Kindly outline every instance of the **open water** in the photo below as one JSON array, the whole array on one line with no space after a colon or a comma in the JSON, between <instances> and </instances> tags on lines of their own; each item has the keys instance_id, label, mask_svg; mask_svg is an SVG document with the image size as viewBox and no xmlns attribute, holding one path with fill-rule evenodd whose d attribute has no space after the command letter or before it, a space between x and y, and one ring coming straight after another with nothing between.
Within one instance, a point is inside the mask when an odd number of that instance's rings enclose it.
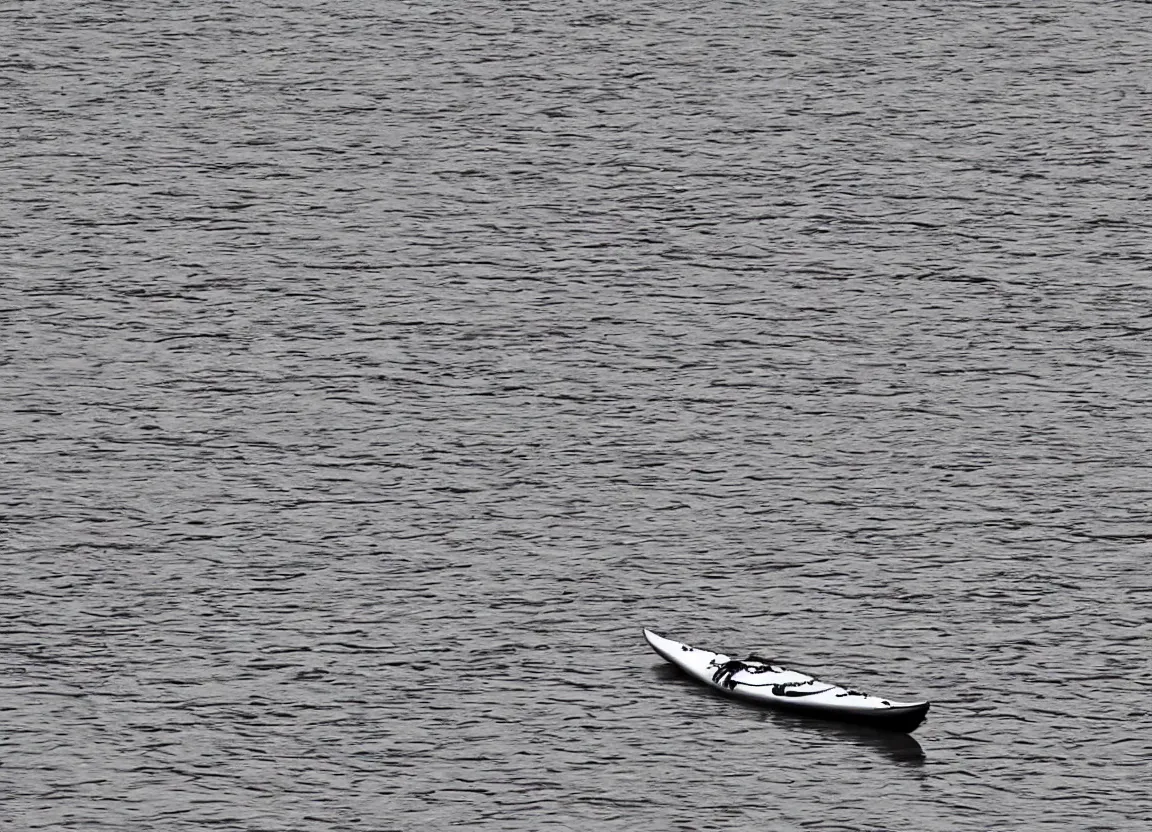
<instances>
[{"instance_id":1,"label":"open water","mask_svg":"<svg viewBox=\"0 0 1152 832\"><path fill-rule=\"evenodd\" d=\"M1132 0L949 1L235 2L0 0L0 828L7 830L767 830L1145 830L1151 822L1152 424L1152 5ZM769 714L718 698L672 674L641 640L641 626L717 651L753 652L880 695L933 700L929 721L909 739Z\"/></svg>"}]
</instances>

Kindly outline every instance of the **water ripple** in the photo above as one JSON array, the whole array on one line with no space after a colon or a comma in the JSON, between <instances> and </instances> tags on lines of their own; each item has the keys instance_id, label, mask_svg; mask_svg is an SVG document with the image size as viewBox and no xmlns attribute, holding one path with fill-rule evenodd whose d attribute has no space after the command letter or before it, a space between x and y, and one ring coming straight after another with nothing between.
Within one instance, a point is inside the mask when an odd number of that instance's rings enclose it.
<instances>
[{"instance_id":1,"label":"water ripple","mask_svg":"<svg viewBox=\"0 0 1152 832\"><path fill-rule=\"evenodd\" d=\"M1147 121L1148 5L1058 0L1039 6L783 3L474 4L444 7L349 3L192 6L9 4L0 10L0 122L10 142L0 165L0 426L5 445L0 503L0 688L5 816L22 829L210 829L551 828L1144 829L1152 809L1139 773L1147 768L1149 467L1142 463L1149 417ZM763 651L818 675L935 703L914 739L746 709L678 678L643 647L641 625L719 649Z\"/></svg>"}]
</instances>

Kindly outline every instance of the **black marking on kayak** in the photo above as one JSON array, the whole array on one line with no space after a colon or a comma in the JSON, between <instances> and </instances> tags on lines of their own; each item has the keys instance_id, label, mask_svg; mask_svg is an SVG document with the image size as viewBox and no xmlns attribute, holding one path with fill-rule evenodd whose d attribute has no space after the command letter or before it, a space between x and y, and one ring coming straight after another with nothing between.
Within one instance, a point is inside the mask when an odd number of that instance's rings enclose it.
<instances>
[{"instance_id":1,"label":"black marking on kayak","mask_svg":"<svg viewBox=\"0 0 1152 832\"><path fill-rule=\"evenodd\" d=\"M743 670L746 672L754 674L765 673L778 673L785 672L784 668L763 661L759 659L750 658L749 660L745 660Z\"/></svg>"},{"instance_id":2,"label":"black marking on kayak","mask_svg":"<svg viewBox=\"0 0 1152 832\"><path fill-rule=\"evenodd\" d=\"M730 660L718 665L711 663L719 668L712 678L712 682L729 690L733 690L738 683L732 680L732 676L741 670L745 667L744 663L739 660Z\"/></svg>"},{"instance_id":3,"label":"black marking on kayak","mask_svg":"<svg viewBox=\"0 0 1152 832\"><path fill-rule=\"evenodd\" d=\"M811 679L793 682L777 683L769 685L760 685L748 682L738 682L732 677L737 673L743 671L752 673L777 672L782 671L771 667L751 667L745 661L737 660L731 660L715 666L719 667L711 679L714 683L729 690L734 690L738 684L747 687L770 687L773 695L792 698L809 696L833 690L834 686ZM814 684L826 685L819 690L803 691L793 689Z\"/></svg>"},{"instance_id":4,"label":"black marking on kayak","mask_svg":"<svg viewBox=\"0 0 1152 832\"><path fill-rule=\"evenodd\" d=\"M833 686L826 686L820 690L806 691L793 690L793 688L819 683L814 679L810 679L805 681L797 682L782 683L773 685L771 691L775 696L796 697L808 696L832 690Z\"/></svg>"}]
</instances>

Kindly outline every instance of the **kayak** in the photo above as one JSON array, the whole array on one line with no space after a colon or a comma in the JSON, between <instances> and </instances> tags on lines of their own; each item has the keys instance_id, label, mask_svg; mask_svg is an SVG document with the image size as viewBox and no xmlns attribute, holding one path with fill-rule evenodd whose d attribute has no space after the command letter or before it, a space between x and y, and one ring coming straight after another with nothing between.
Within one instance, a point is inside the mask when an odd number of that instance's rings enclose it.
<instances>
[{"instance_id":1,"label":"kayak","mask_svg":"<svg viewBox=\"0 0 1152 832\"><path fill-rule=\"evenodd\" d=\"M929 710L930 702L902 702L870 695L821 681L799 672L791 671L753 655L743 660L689 646L644 629L644 636L655 652L690 676L727 695L774 708L811 716L857 723L899 732L912 732L923 722Z\"/></svg>"}]
</instances>

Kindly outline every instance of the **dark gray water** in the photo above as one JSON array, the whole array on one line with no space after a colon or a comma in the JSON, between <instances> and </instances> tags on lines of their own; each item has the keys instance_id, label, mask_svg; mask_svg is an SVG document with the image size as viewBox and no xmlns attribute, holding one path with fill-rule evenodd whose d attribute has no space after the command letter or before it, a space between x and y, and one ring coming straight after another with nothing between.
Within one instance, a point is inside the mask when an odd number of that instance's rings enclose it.
<instances>
[{"instance_id":1,"label":"dark gray water","mask_svg":"<svg viewBox=\"0 0 1152 832\"><path fill-rule=\"evenodd\" d=\"M1152 200L1152 5L1135 2L967 2L241 3L8 2L0 3L0 811L3 830L757 829L932 830L1145 829L1152 820L1149 645L1152 592ZM930 720L911 739L763 714L681 682L641 641L642 625L714 650L751 651L885 696L933 699Z\"/></svg>"}]
</instances>

